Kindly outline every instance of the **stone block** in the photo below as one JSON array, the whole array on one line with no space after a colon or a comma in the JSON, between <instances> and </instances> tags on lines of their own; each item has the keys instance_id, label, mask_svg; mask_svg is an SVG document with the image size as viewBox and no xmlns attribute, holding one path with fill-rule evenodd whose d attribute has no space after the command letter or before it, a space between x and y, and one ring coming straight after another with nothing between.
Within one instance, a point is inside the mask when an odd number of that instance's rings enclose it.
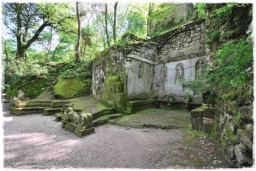
<instances>
[{"instance_id":1,"label":"stone block","mask_svg":"<svg viewBox=\"0 0 256 171\"><path fill-rule=\"evenodd\" d=\"M215 109L212 107L205 107L204 105L203 114L204 118L205 117L214 119L215 117Z\"/></svg>"},{"instance_id":2,"label":"stone block","mask_svg":"<svg viewBox=\"0 0 256 171\"><path fill-rule=\"evenodd\" d=\"M63 123L63 127L67 130L71 132L74 132L75 128L75 126L73 122L69 122L64 124Z\"/></svg>"},{"instance_id":3,"label":"stone block","mask_svg":"<svg viewBox=\"0 0 256 171\"><path fill-rule=\"evenodd\" d=\"M214 120L210 118L203 117L203 131L206 133L211 133L214 125Z\"/></svg>"},{"instance_id":4,"label":"stone block","mask_svg":"<svg viewBox=\"0 0 256 171\"><path fill-rule=\"evenodd\" d=\"M62 109L60 108L46 108L45 110L44 108L44 112L43 115L48 116L49 115L53 115L59 112L61 112Z\"/></svg>"},{"instance_id":5,"label":"stone block","mask_svg":"<svg viewBox=\"0 0 256 171\"><path fill-rule=\"evenodd\" d=\"M190 113L192 117L203 117L203 107L202 106L197 108L193 110L192 109Z\"/></svg>"},{"instance_id":6,"label":"stone block","mask_svg":"<svg viewBox=\"0 0 256 171\"><path fill-rule=\"evenodd\" d=\"M47 107L51 107L52 101L42 101L42 106Z\"/></svg>"},{"instance_id":7,"label":"stone block","mask_svg":"<svg viewBox=\"0 0 256 171\"><path fill-rule=\"evenodd\" d=\"M197 130L202 130L203 128L203 117L191 117L192 129Z\"/></svg>"},{"instance_id":8,"label":"stone block","mask_svg":"<svg viewBox=\"0 0 256 171\"><path fill-rule=\"evenodd\" d=\"M94 133L94 127L92 127L90 128L83 129L77 128L75 129L74 132L77 136L82 137L83 137L89 134Z\"/></svg>"},{"instance_id":9,"label":"stone block","mask_svg":"<svg viewBox=\"0 0 256 171\"><path fill-rule=\"evenodd\" d=\"M249 121L253 121L253 110L252 106L241 106L243 107L239 108L239 111L241 115L241 118Z\"/></svg>"},{"instance_id":10,"label":"stone block","mask_svg":"<svg viewBox=\"0 0 256 171\"><path fill-rule=\"evenodd\" d=\"M244 125L246 135L252 140L253 140L253 131L254 129L253 124L248 124Z\"/></svg>"},{"instance_id":11,"label":"stone block","mask_svg":"<svg viewBox=\"0 0 256 171\"><path fill-rule=\"evenodd\" d=\"M103 109L99 111L92 114L93 119L95 119L105 115L111 114L113 111L113 109L111 108L105 108L107 109Z\"/></svg>"},{"instance_id":12,"label":"stone block","mask_svg":"<svg viewBox=\"0 0 256 171\"><path fill-rule=\"evenodd\" d=\"M252 150L253 146L253 143L251 139L247 136L245 131L241 129L238 129L237 132L236 136L237 136L239 142L240 142L246 147L251 150Z\"/></svg>"},{"instance_id":13,"label":"stone block","mask_svg":"<svg viewBox=\"0 0 256 171\"><path fill-rule=\"evenodd\" d=\"M253 160L251 159L253 158L252 153L250 153L246 151L246 147L241 143L235 146L235 155L237 160L240 165L252 165Z\"/></svg>"},{"instance_id":14,"label":"stone block","mask_svg":"<svg viewBox=\"0 0 256 171\"><path fill-rule=\"evenodd\" d=\"M229 158L231 160L235 159L235 150L234 146L230 145L232 146L228 146L225 150L225 152Z\"/></svg>"},{"instance_id":15,"label":"stone block","mask_svg":"<svg viewBox=\"0 0 256 171\"><path fill-rule=\"evenodd\" d=\"M60 113L56 113L55 116L55 118L56 116L55 121L60 122L62 119L62 115L64 114Z\"/></svg>"}]
</instances>

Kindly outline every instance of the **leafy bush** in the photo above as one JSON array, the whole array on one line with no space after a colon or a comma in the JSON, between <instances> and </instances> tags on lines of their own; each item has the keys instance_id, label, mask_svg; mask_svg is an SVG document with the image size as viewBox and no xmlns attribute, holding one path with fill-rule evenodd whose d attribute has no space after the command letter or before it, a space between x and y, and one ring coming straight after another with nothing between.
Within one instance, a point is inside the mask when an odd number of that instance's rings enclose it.
<instances>
[{"instance_id":1,"label":"leafy bush","mask_svg":"<svg viewBox=\"0 0 256 171\"><path fill-rule=\"evenodd\" d=\"M216 58L216 62L214 66L211 71L209 71L207 78L208 81L211 85L211 87L216 87L216 86L221 89L231 89L237 87L246 87L246 86L248 82L251 78L252 74L253 52L253 48L252 44L247 43L245 40L241 40L236 43L226 45L217 51Z\"/></svg>"},{"instance_id":2,"label":"leafy bush","mask_svg":"<svg viewBox=\"0 0 256 171\"><path fill-rule=\"evenodd\" d=\"M72 62L68 64L63 66L60 70L59 73L60 71L59 77L62 78L79 78L84 79L92 76L92 65L93 61L91 59L90 61L78 63Z\"/></svg>"}]
</instances>

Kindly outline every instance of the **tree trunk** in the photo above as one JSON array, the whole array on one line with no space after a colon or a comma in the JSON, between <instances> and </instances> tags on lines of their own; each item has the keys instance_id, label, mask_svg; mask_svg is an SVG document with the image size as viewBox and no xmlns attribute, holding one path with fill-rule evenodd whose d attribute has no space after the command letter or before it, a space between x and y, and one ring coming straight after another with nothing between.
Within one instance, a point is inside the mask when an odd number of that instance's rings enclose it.
<instances>
[{"instance_id":1,"label":"tree trunk","mask_svg":"<svg viewBox=\"0 0 256 171\"><path fill-rule=\"evenodd\" d=\"M75 63L76 61L76 63L80 62L80 44L81 30L80 21L79 6L78 2L76 2L76 11L77 15L78 29L78 35L77 40L76 51L75 49L76 53Z\"/></svg>"},{"instance_id":2,"label":"tree trunk","mask_svg":"<svg viewBox=\"0 0 256 171\"><path fill-rule=\"evenodd\" d=\"M107 4L105 4L105 29L107 40L107 44L109 48L110 46L110 41L108 32L108 28L107 15L108 15Z\"/></svg>"},{"instance_id":3,"label":"tree trunk","mask_svg":"<svg viewBox=\"0 0 256 171\"><path fill-rule=\"evenodd\" d=\"M4 52L6 56L6 66L8 66L9 56L6 44L4 41Z\"/></svg>"},{"instance_id":4,"label":"tree trunk","mask_svg":"<svg viewBox=\"0 0 256 171\"><path fill-rule=\"evenodd\" d=\"M147 19L147 36L150 36L150 32L149 34L150 30L148 29L150 29L150 25L151 23L150 19L149 19L152 12L154 3L149 3L149 7Z\"/></svg>"},{"instance_id":5,"label":"tree trunk","mask_svg":"<svg viewBox=\"0 0 256 171\"><path fill-rule=\"evenodd\" d=\"M115 43L116 41L116 18L117 8L118 2L115 2L114 7L114 20L113 33L113 37Z\"/></svg>"}]
</instances>

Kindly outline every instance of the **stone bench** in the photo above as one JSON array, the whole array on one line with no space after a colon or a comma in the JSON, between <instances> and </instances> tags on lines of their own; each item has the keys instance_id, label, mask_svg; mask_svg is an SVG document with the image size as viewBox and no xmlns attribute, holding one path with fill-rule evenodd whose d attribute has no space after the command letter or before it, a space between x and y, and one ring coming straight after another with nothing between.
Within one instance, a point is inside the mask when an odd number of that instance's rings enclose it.
<instances>
[{"instance_id":1,"label":"stone bench","mask_svg":"<svg viewBox=\"0 0 256 171\"><path fill-rule=\"evenodd\" d=\"M161 105L165 104L163 105L170 107L173 111L174 107L175 106L177 105L177 106L181 104L185 104L184 103L183 101L171 101L165 100L155 99L155 104L156 108L162 108L163 106Z\"/></svg>"},{"instance_id":2,"label":"stone bench","mask_svg":"<svg viewBox=\"0 0 256 171\"><path fill-rule=\"evenodd\" d=\"M130 114L135 113L135 112L150 108L155 107L155 100L153 99L149 99L151 100L144 100L128 101L126 104L126 109L125 113Z\"/></svg>"}]
</instances>

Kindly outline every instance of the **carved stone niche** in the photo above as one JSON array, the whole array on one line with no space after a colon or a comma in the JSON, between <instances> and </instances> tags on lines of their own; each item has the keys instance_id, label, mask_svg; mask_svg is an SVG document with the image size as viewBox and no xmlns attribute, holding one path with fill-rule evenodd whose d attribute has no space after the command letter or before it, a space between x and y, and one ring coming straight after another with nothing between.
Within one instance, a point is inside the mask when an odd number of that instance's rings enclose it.
<instances>
[{"instance_id":1,"label":"carved stone niche","mask_svg":"<svg viewBox=\"0 0 256 171\"><path fill-rule=\"evenodd\" d=\"M182 63L178 63L175 68L175 83L178 81L180 81L184 79L184 64Z\"/></svg>"},{"instance_id":2,"label":"carved stone niche","mask_svg":"<svg viewBox=\"0 0 256 171\"><path fill-rule=\"evenodd\" d=\"M97 89L100 90L104 85L106 73L105 69L107 69L103 66L105 66L103 62L102 64L95 66L95 76L94 74L95 78L94 77L95 84Z\"/></svg>"},{"instance_id":3,"label":"carved stone niche","mask_svg":"<svg viewBox=\"0 0 256 171\"><path fill-rule=\"evenodd\" d=\"M160 73L161 79L159 80L163 83L167 81L167 66L163 65L161 68Z\"/></svg>"},{"instance_id":4,"label":"carved stone niche","mask_svg":"<svg viewBox=\"0 0 256 171\"><path fill-rule=\"evenodd\" d=\"M139 67L138 78L141 79L142 79L144 72L144 68L143 63L140 63Z\"/></svg>"},{"instance_id":5,"label":"carved stone niche","mask_svg":"<svg viewBox=\"0 0 256 171\"><path fill-rule=\"evenodd\" d=\"M206 63L205 59L199 59L195 64L195 79L201 78L204 74L205 69L206 65Z\"/></svg>"}]
</instances>

